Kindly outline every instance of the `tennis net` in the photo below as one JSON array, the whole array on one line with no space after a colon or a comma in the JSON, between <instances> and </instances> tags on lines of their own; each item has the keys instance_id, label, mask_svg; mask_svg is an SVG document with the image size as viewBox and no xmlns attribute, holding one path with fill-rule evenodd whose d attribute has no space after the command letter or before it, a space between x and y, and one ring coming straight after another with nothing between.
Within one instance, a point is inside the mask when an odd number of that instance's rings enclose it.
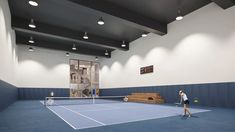
<instances>
[{"instance_id":1,"label":"tennis net","mask_svg":"<svg viewBox=\"0 0 235 132\"><path fill-rule=\"evenodd\" d=\"M48 106L69 105L80 105L93 104L97 104L114 103L120 103L125 101L123 100L125 96L101 96L99 97L46 97L44 101L44 105Z\"/></svg>"}]
</instances>

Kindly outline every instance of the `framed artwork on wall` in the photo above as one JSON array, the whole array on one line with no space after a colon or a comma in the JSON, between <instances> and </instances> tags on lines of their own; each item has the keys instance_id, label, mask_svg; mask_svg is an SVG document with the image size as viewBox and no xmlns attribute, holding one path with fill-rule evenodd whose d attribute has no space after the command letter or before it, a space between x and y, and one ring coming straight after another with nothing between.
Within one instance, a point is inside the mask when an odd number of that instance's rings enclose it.
<instances>
[{"instance_id":1,"label":"framed artwork on wall","mask_svg":"<svg viewBox=\"0 0 235 132\"><path fill-rule=\"evenodd\" d=\"M140 74L142 74L153 73L154 69L153 71L154 66L152 65L144 67L142 67L140 69Z\"/></svg>"},{"instance_id":2,"label":"framed artwork on wall","mask_svg":"<svg viewBox=\"0 0 235 132\"><path fill-rule=\"evenodd\" d=\"M93 95L93 90L98 91L99 91L99 63L90 61L81 60L71 59L70 62L70 97L85 97L98 96L98 94L99 93L95 92L95 95Z\"/></svg>"}]
</instances>

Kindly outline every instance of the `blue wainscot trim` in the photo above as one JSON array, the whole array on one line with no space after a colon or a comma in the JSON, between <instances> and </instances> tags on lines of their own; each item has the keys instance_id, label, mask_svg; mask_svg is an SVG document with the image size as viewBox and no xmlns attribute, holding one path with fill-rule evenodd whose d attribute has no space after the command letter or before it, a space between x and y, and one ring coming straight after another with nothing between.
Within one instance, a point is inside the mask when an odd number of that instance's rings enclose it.
<instances>
[{"instance_id":1,"label":"blue wainscot trim","mask_svg":"<svg viewBox=\"0 0 235 132\"><path fill-rule=\"evenodd\" d=\"M235 82L225 82L223 83L214 83L194 84L176 85L156 86L136 87L115 88L101 89L100 91L100 95L103 96L108 96L106 95L113 96L121 96L128 95L134 92L159 92L164 98L167 104L168 103L172 103L179 102L179 97L178 92L180 89L184 90L187 94L190 100L190 104L195 105L205 106L220 107L235 108ZM195 101L197 98L197 102Z\"/></svg>"},{"instance_id":2,"label":"blue wainscot trim","mask_svg":"<svg viewBox=\"0 0 235 132\"><path fill-rule=\"evenodd\" d=\"M50 94L53 90L54 96L65 97L69 97L70 95L70 89L68 88L24 88L20 87L22 88L18 88L18 99L21 100L41 100L46 99L44 98L50 96Z\"/></svg>"},{"instance_id":3,"label":"blue wainscot trim","mask_svg":"<svg viewBox=\"0 0 235 132\"><path fill-rule=\"evenodd\" d=\"M0 111L1 111L13 103L17 100L18 93L17 91L17 87L15 87L15 86L8 83L2 80L0 80Z\"/></svg>"}]
</instances>

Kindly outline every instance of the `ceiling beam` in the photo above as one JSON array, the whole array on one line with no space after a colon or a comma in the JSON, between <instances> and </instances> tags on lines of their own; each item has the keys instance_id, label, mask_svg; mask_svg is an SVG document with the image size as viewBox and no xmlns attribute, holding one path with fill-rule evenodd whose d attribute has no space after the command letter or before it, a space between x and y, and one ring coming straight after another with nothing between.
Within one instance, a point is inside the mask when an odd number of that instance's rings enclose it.
<instances>
[{"instance_id":1,"label":"ceiling beam","mask_svg":"<svg viewBox=\"0 0 235 132\"><path fill-rule=\"evenodd\" d=\"M16 35L16 44L28 45L33 46L45 48L50 49L59 50L68 52L72 53L88 55L95 56L103 57L107 58L111 58L111 53L112 52L108 51L109 55L106 56L105 54L105 50L99 50L91 49L76 45L77 49L78 50L72 50L72 46L74 45L68 44L55 42L43 40L42 39L34 38L35 42L36 43L31 44L27 41L30 39L20 35Z\"/></svg>"},{"instance_id":2,"label":"ceiling beam","mask_svg":"<svg viewBox=\"0 0 235 132\"><path fill-rule=\"evenodd\" d=\"M225 9L226 9L235 5L235 0L212 0L212 1L222 8Z\"/></svg>"},{"instance_id":3,"label":"ceiling beam","mask_svg":"<svg viewBox=\"0 0 235 132\"><path fill-rule=\"evenodd\" d=\"M167 24L159 22L155 20L141 15L134 12L121 7L110 3L105 1L93 0L69 0L72 2L88 8L93 9L100 12L111 15L111 16L119 18L122 22L126 24L142 30L145 31L158 34L160 35L164 35L167 34Z\"/></svg>"},{"instance_id":4,"label":"ceiling beam","mask_svg":"<svg viewBox=\"0 0 235 132\"><path fill-rule=\"evenodd\" d=\"M16 17L12 17L12 28L17 31L33 34L43 36L61 40L65 41L74 42L79 42L83 44L97 46L104 48L115 49L126 51L129 50L129 44L127 41L126 45L128 46L124 47L121 47L122 41L115 40L102 37L94 35L88 33L89 39L87 40L83 39L84 32L79 31L75 31L59 27L51 25L45 24L35 21L37 28L33 29L28 27L29 21L29 20Z\"/></svg>"}]
</instances>

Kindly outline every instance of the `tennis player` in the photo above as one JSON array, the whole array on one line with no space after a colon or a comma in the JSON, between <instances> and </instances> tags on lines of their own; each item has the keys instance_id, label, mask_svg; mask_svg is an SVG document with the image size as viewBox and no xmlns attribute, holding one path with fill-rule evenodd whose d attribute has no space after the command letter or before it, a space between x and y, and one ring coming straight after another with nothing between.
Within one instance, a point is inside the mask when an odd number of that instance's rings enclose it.
<instances>
[{"instance_id":1,"label":"tennis player","mask_svg":"<svg viewBox=\"0 0 235 132\"><path fill-rule=\"evenodd\" d=\"M189 101L186 94L181 90L179 92L180 98L181 96L180 103L181 105L183 100L184 106L184 115L182 116L186 116L186 113L190 114L187 116L190 117L191 117L191 114L188 107L189 103Z\"/></svg>"}]
</instances>

